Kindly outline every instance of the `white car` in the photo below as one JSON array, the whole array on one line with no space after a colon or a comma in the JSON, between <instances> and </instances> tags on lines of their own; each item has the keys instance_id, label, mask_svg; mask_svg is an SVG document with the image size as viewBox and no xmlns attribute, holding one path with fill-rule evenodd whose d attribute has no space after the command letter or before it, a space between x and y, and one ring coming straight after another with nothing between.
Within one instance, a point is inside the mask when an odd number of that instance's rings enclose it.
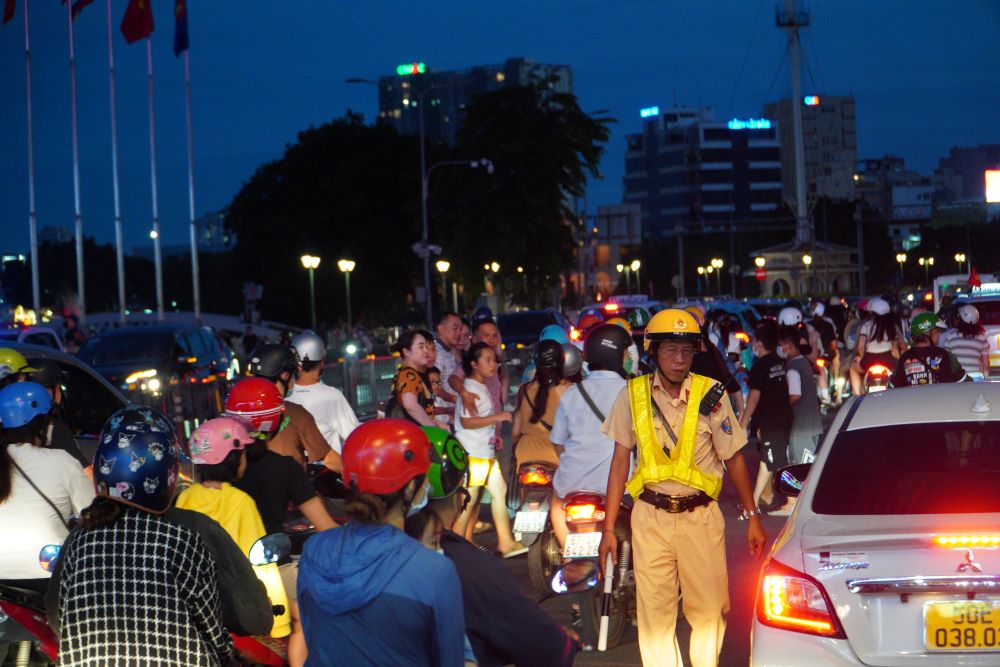
<instances>
[{"instance_id":1,"label":"white car","mask_svg":"<svg viewBox=\"0 0 1000 667\"><path fill-rule=\"evenodd\" d=\"M777 482L784 493L799 496L796 507L777 539L757 581L751 663L754 667L846 665L1000 666L1000 382L935 385L893 390L850 400L838 414L814 463L784 468Z\"/></svg>"}]
</instances>

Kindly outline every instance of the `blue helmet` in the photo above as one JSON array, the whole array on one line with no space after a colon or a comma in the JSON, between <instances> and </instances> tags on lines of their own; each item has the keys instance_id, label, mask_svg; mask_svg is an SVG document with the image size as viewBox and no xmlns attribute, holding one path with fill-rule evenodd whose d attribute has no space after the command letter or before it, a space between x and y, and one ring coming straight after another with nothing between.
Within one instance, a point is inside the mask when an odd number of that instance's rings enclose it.
<instances>
[{"instance_id":1,"label":"blue helmet","mask_svg":"<svg viewBox=\"0 0 1000 667\"><path fill-rule=\"evenodd\" d=\"M476 309L473 313L471 318L473 323L494 318L493 317L493 313L491 309L487 307L483 306Z\"/></svg>"},{"instance_id":2,"label":"blue helmet","mask_svg":"<svg viewBox=\"0 0 1000 667\"><path fill-rule=\"evenodd\" d=\"M570 342L567 333L561 326L554 324L550 324L543 328L540 334L539 341L546 340L552 340L561 344L565 344Z\"/></svg>"},{"instance_id":3,"label":"blue helmet","mask_svg":"<svg viewBox=\"0 0 1000 667\"><path fill-rule=\"evenodd\" d=\"M8 385L0 390L0 426L4 429L12 429L26 425L35 417L49 413L53 407L53 400L47 389L39 383L28 381Z\"/></svg>"},{"instance_id":4,"label":"blue helmet","mask_svg":"<svg viewBox=\"0 0 1000 667\"><path fill-rule=\"evenodd\" d=\"M177 478L179 445L173 426L167 418L151 408L130 406L118 411L108 420L102 430L94 464L94 481L96 494L157 514L165 512L172 503Z\"/></svg>"}]
</instances>

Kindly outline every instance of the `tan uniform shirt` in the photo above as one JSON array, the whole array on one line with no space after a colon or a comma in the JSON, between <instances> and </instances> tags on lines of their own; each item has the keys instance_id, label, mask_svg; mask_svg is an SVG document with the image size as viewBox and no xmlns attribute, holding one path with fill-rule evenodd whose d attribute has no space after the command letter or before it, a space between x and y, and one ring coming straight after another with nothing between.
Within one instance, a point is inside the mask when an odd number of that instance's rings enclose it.
<instances>
[{"instance_id":1,"label":"tan uniform shirt","mask_svg":"<svg viewBox=\"0 0 1000 667\"><path fill-rule=\"evenodd\" d=\"M701 472L722 478L724 470L722 463L738 452L747 442L747 437L734 413L727 397L723 396L713 412L707 417L700 414L694 452L694 463ZM618 443L630 449L636 448L637 438L633 428L629 389L627 385L622 389L602 427L602 432ZM660 373L655 373L651 385L651 397L679 439L691 384L690 375L685 378L678 398L672 398L663 387ZM698 490L674 480L645 485L649 490L668 495L690 495ZM672 450L674 445L658 417L654 416L653 421L655 433L660 444Z\"/></svg>"}]
</instances>

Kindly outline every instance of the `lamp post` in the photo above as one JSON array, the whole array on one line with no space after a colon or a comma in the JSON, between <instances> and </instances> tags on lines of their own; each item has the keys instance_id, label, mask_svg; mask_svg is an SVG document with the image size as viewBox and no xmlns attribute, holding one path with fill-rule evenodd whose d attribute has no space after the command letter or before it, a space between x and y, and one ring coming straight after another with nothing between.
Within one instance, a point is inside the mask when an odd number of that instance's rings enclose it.
<instances>
[{"instance_id":1,"label":"lamp post","mask_svg":"<svg viewBox=\"0 0 1000 667\"><path fill-rule=\"evenodd\" d=\"M620 273L625 273L626 286L625 292L626 294L630 292L629 274L630 269L624 263L620 263L616 265L616 270Z\"/></svg>"},{"instance_id":2,"label":"lamp post","mask_svg":"<svg viewBox=\"0 0 1000 667\"><path fill-rule=\"evenodd\" d=\"M706 272L706 267L702 266L697 266L696 270L699 277L698 280L698 292L700 297L702 291L702 278Z\"/></svg>"},{"instance_id":3,"label":"lamp post","mask_svg":"<svg viewBox=\"0 0 1000 667\"><path fill-rule=\"evenodd\" d=\"M641 261L635 258L630 265L632 272L634 272L636 280L636 293L641 295L642 290L639 271L641 266Z\"/></svg>"},{"instance_id":4,"label":"lamp post","mask_svg":"<svg viewBox=\"0 0 1000 667\"><path fill-rule=\"evenodd\" d=\"M764 257L756 257L754 261L756 267L759 268L764 268L766 263L766 261Z\"/></svg>"},{"instance_id":5,"label":"lamp post","mask_svg":"<svg viewBox=\"0 0 1000 667\"><path fill-rule=\"evenodd\" d=\"M907 259L906 253L896 253L896 260L899 264L900 276L900 285L902 285L905 280L904 271L904 266Z\"/></svg>"},{"instance_id":6,"label":"lamp post","mask_svg":"<svg viewBox=\"0 0 1000 667\"><path fill-rule=\"evenodd\" d=\"M924 268L925 276L925 285L929 285L929 271L930 267L934 265L934 261L935 261L933 257L922 257L918 259L918 263Z\"/></svg>"},{"instance_id":7,"label":"lamp post","mask_svg":"<svg viewBox=\"0 0 1000 667\"><path fill-rule=\"evenodd\" d=\"M341 272L344 273L345 279L346 300L347 320L348 326L352 327L352 313L350 295L350 273L354 270L356 263L354 260L346 259L340 259L338 262L338 267Z\"/></svg>"},{"instance_id":8,"label":"lamp post","mask_svg":"<svg viewBox=\"0 0 1000 667\"><path fill-rule=\"evenodd\" d=\"M306 254L300 258L303 267L308 270L309 280L310 301L311 323L312 328L316 329L316 308L315 299L314 276L314 271L319 265L321 260L320 257Z\"/></svg>"},{"instance_id":9,"label":"lamp post","mask_svg":"<svg viewBox=\"0 0 1000 667\"><path fill-rule=\"evenodd\" d=\"M724 261L720 258L713 258L711 261L711 265L714 269L717 277L717 284L718 292L721 296L721 278L722 270L721 270L724 265Z\"/></svg>"},{"instance_id":10,"label":"lamp post","mask_svg":"<svg viewBox=\"0 0 1000 667\"><path fill-rule=\"evenodd\" d=\"M435 264L437 270L440 274L442 279L442 301L444 305L444 309L447 310L448 295L447 292L447 272L450 267L450 262L442 259L437 261Z\"/></svg>"},{"instance_id":11,"label":"lamp post","mask_svg":"<svg viewBox=\"0 0 1000 667\"><path fill-rule=\"evenodd\" d=\"M706 283L707 291L711 293L711 276L714 272L716 268L710 264L704 268L707 275L706 279Z\"/></svg>"},{"instance_id":12,"label":"lamp post","mask_svg":"<svg viewBox=\"0 0 1000 667\"><path fill-rule=\"evenodd\" d=\"M802 261L806 268L806 283L807 297L812 291L812 286L811 282L812 278L811 271L811 266L813 259L810 254L804 254L802 257Z\"/></svg>"},{"instance_id":13,"label":"lamp post","mask_svg":"<svg viewBox=\"0 0 1000 667\"><path fill-rule=\"evenodd\" d=\"M966 254L964 252L960 252L955 254L954 259L958 263L959 267L959 272L961 273L963 269L963 264L966 262L967 258Z\"/></svg>"}]
</instances>

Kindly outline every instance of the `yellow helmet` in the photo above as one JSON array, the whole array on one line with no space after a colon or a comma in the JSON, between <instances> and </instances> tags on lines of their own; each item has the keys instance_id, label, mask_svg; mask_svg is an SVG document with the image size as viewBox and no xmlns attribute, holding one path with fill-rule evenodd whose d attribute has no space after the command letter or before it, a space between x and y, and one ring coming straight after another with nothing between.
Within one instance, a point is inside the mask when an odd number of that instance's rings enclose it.
<instances>
[{"instance_id":1,"label":"yellow helmet","mask_svg":"<svg viewBox=\"0 0 1000 667\"><path fill-rule=\"evenodd\" d=\"M21 353L11 348L0 348L0 380L16 373L30 373L37 370L29 366L27 361Z\"/></svg>"},{"instance_id":2,"label":"yellow helmet","mask_svg":"<svg viewBox=\"0 0 1000 667\"><path fill-rule=\"evenodd\" d=\"M625 330L626 332L631 333L631 327L628 322L628 321L623 318L619 317L615 317L610 319L605 323L609 324L613 324L619 326Z\"/></svg>"},{"instance_id":3,"label":"yellow helmet","mask_svg":"<svg viewBox=\"0 0 1000 667\"><path fill-rule=\"evenodd\" d=\"M699 305L689 305L684 308L685 311L693 315L698 322L699 326L703 324L705 319L705 312L703 308Z\"/></svg>"},{"instance_id":4,"label":"yellow helmet","mask_svg":"<svg viewBox=\"0 0 1000 667\"><path fill-rule=\"evenodd\" d=\"M651 342L667 341L688 342L696 344L701 341L701 328L696 318L688 310L674 309L667 309L658 312L651 318L645 329L644 338L644 349L648 350Z\"/></svg>"}]
</instances>

